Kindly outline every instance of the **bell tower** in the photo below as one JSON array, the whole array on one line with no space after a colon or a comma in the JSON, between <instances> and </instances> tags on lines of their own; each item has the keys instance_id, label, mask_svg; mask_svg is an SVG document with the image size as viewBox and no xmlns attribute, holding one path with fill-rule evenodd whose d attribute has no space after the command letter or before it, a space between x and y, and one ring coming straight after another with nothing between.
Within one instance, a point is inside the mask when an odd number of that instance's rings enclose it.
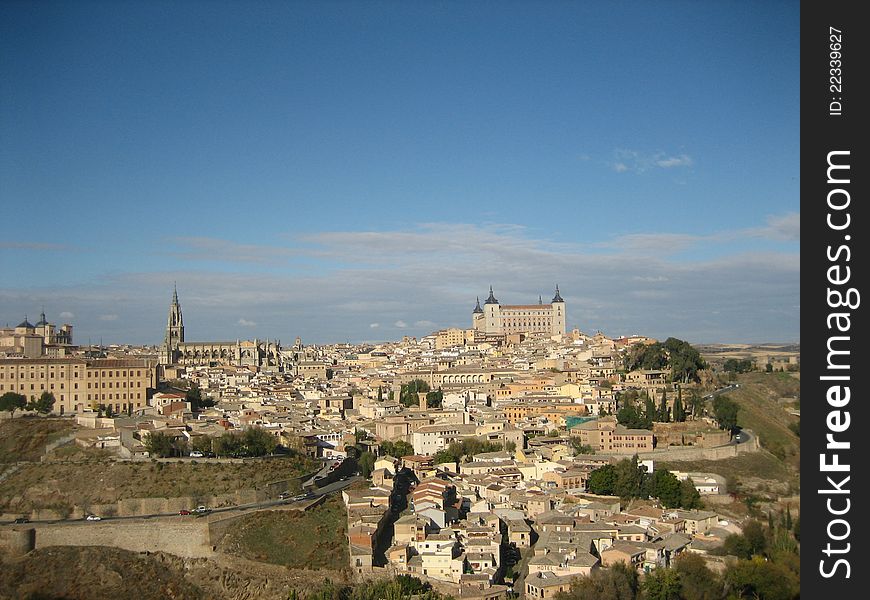
<instances>
[{"instance_id":1,"label":"bell tower","mask_svg":"<svg viewBox=\"0 0 870 600\"><path fill-rule=\"evenodd\" d=\"M183 318L181 309L177 294L177 287L174 286L174 290L172 302L169 309L166 331L163 344L161 348L159 362L164 365L175 364L178 354L178 347L181 342L184 342L184 331Z\"/></svg>"}]
</instances>

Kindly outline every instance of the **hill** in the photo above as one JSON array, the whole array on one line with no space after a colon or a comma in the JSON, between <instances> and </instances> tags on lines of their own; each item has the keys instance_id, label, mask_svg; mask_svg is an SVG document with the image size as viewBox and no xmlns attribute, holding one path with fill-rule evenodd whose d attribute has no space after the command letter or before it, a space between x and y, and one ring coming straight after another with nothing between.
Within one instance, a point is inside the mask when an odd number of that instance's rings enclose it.
<instances>
[{"instance_id":1,"label":"hill","mask_svg":"<svg viewBox=\"0 0 870 600\"><path fill-rule=\"evenodd\" d=\"M320 505L305 511L262 511L239 518L217 547L219 551L248 559L286 566L292 568L327 569L342 570L348 567L347 522L345 508L340 496L335 495L328 498Z\"/></svg>"}]
</instances>

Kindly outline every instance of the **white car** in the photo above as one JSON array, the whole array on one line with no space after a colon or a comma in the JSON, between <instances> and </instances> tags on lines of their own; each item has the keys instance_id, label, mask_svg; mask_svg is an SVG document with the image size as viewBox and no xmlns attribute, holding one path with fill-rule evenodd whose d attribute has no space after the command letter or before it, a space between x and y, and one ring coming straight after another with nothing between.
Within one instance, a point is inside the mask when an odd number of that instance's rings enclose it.
<instances>
[{"instance_id":1,"label":"white car","mask_svg":"<svg viewBox=\"0 0 870 600\"><path fill-rule=\"evenodd\" d=\"M192 458L200 458L204 457L204 454L203 453L198 451L193 451L195 452L191 452L189 456Z\"/></svg>"},{"instance_id":2,"label":"white car","mask_svg":"<svg viewBox=\"0 0 870 600\"><path fill-rule=\"evenodd\" d=\"M100 521L101 519L101 517L97 515L88 515L86 518L87 521Z\"/></svg>"}]
</instances>

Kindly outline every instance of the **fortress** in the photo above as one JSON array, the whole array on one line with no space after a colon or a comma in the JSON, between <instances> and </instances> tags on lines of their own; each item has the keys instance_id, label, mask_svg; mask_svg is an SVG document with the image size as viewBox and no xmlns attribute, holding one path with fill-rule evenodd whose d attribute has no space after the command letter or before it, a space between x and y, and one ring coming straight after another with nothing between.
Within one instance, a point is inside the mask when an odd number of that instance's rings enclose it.
<instances>
[{"instance_id":1,"label":"fortress","mask_svg":"<svg viewBox=\"0 0 870 600\"><path fill-rule=\"evenodd\" d=\"M501 305L494 295L491 285L488 296L482 309L478 298L477 303L472 313L472 328L485 334L544 333L550 335L564 335L566 330L566 306L557 284L555 294L550 304L544 304L540 296L537 304L523 305Z\"/></svg>"}]
</instances>

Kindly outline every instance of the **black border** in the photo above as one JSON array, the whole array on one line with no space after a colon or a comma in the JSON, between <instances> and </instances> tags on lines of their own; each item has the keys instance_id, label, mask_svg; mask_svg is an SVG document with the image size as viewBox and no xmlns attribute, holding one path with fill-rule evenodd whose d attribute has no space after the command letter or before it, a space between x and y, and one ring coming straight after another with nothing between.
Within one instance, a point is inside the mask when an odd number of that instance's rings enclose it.
<instances>
[{"instance_id":1,"label":"black border","mask_svg":"<svg viewBox=\"0 0 870 600\"><path fill-rule=\"evenodd\" d=\"M870 245L867 209L868 160L865 145L868 134L866 111L870 110L863 78L870 69L870 54L867 42L870 25L857 15L863 2L803 2L801 8L801 299L801 374L802 422L801 533L801 590L804 598L866 598L867 547L868 493L859 491L859 486L870 486L870 468L863 459L868 458L866 392L861 376L866 369L862 363L870 354L861 350L867 344L865 306L870 296L862 297L860 306L850 311L851 327L849 334L828 331L827 316L832 311L827 301L829 259L827 253L829 244L834 250L843 243L850 245L851 261L838 264L851 266L851 280L840 288L854 287L860 292L868 291L864 283L868 267L867 252L860 247ZM850 511L843 517L851 526L849 538L831 545L850 543L850 552L838 556L850 562L851 574L846 579L843 565L828 579L820 574L820 561L824 558L827 570L837 557L823 554L828 541L827 526L832 517L825 503L832 496L818 493L830 487L825 477L838 474L820 472L820 454L825 452L829 405L825 396L831 382L819 380L830 372L827 368L827 344L829 335L849 335L851 402L841 410L849 410L852 423L847 431L836 436L851 443L851 449L840 453L840 462L850 464ZM851 224L848 231L834 231L827 226L827 193L838 186L827 182L828 152L848 149ZM842 31L841 93L830 89L830 26ZM830 102L840 97L842 114L830 115Z\"/></svg>"}]
</instances>

